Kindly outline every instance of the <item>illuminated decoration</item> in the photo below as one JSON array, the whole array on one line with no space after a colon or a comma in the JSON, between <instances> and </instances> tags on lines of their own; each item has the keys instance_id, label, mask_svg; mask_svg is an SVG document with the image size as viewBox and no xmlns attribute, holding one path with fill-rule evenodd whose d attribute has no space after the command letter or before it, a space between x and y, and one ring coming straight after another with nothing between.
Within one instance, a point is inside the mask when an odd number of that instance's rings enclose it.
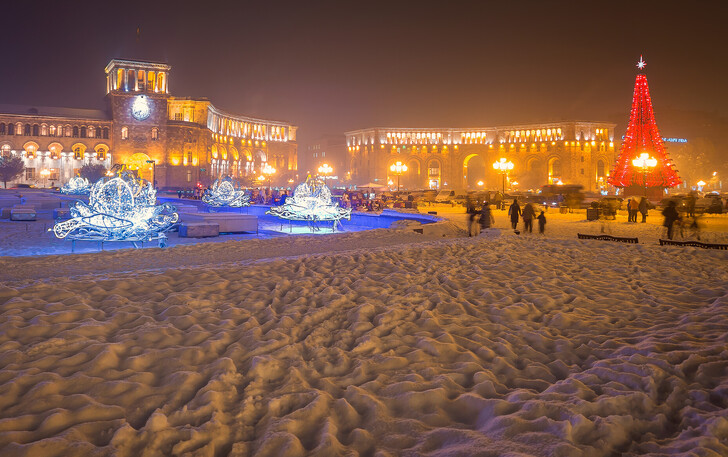
<instances>
[{"instance_id":1,"label":"illuminated decoration","mask_svg":"<svg viewBox=\"0 0 728 457\"><path fill-rule=\"evenodd\" d=\"M499 160L493 163L493 168L499 172L502 176L502 191L505 195L505 183L508 172L514 168L514 162L509 161L505 158L500 158Z\"/></svg>"},{"instance_id":2,"label":"illuminated decoration","mask_svg":"<svg viewBox=\"0 0 728 457\"><path fill-rule=\"evenodd\" d=\"M147 97L143 95L140 95L135 98L131 108L131 113L134 118L140 121L147 119L150 115L150 108Z\"/></svg>"},{"instance_id":3,"label":"illuminated decoration","mask_svg":"<svg viewBox=\"0 0 728 457\"><path fill-rule=\"evenodd\" d=\"M219 207L229 206L230 207L241 207L250 205L250 198L246 195L244 190L239 188L239 185L233 181L232 177L228 176L220 180L216 180L210 189L206 190L201 200L210 206Z\"/></svg>"},{"instance_id":4,"label":"illuminated decoration","mask_svg":"<svg viewBox=\"0 0 728 457\"><path fill-rule=\"evenodd\" d=\"M151 183L137 179L132 172L122 171L119 176L111 178L103 178L92 186L88 204L78 200L70 209L71 219L56 224L53 228L56 237L74 240L107 241L145 241L158 240L163 247L167 238L165 234L178 220L179 216L169 204L156 205L156 191Z\"/></svg>"},{"instance_id":5,"label":"illuminated decoration","mask_svg":"<svg viewBox=\"0 0 728 457\"><path fill-rule=\"evenodd\" d=\"M397 176L397 191L401 190L400 189L400 176L408 170L408 167L400 161L397 161L397 162L391 165L389 170Z\"/></svg>"},{"instance_id":6,"label":"illuminated decoration","mask_svg":"<svg viewBox=\"0 0 728 457\"><path fill-rule=\"evenodd\" d=\"M316 221L332 221L334 230L341 219L351 220L351 208L342 208L332 200L331 192L322 179L309 177L305 182L298 185L295 190L292 197L288 198L284 205L271 207L266 213L286 220L307 221L313 230L317 230Z\"/></svg>"},{"instance_id":7,"label":"illuminated decoration","mask_svg":"<svg viewBox=\"0 0 728 457\"><path fill-rule=\"evenodd\" d=\"M71 194L75 195L86 194L90 194L91 186L88 179L78 176L74 176L61 188L60 192L64 194Z\"/></svg>"},{"instance_id":8,"label":"illuminated decoration","mask_svg":"<svg viewBox=\"0 0 728 457\"><path fill-rule=\"evenodd\" d=\"M658 187L667 188L679 185L681 181L673 164L666 152L663 140L660 135L655 119L646 76L639 73L636 78L632 106L629 123L620 152L617 159L614 170L608 178L608 182L613 185L619 187L637 186L646 188L651 187ZM648 170L633 162L634 159L642 156L647 153L647 158L652 157L656 164ZM643 69L646 64L641 57L637 68Z\"/></svg>"}]
</instances>

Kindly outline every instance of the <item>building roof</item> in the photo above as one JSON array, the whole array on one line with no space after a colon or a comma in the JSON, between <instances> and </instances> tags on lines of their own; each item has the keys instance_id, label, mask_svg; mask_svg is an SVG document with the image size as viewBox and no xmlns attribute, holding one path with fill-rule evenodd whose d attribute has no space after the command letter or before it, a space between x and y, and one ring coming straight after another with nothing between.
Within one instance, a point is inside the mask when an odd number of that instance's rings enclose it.
<instances>
[{"instance_id":1,"label":"building roof","mask_svg":"<svg viewBox=\"0 0 728 457\"><path fill-rule=\"evenodd\" d=\"M0 104L0 114L7 114L59 118L99 120L111 120L110 116L103 110L98 110L56 107L50 107L31 105L22 105Z\"/></svg>"}]
</instances>

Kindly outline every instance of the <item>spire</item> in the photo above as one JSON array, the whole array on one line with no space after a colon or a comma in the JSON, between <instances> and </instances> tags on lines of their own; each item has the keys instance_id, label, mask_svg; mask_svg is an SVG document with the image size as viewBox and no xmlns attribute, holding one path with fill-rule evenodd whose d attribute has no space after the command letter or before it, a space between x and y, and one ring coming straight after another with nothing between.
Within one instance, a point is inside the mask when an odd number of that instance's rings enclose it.
<instances>
[{"instance_id":1,"label":"spire","mask_svg":"<svg viewBox=\"0 0 728 457\"><path fill-rule=\"evenodd\" d=\"M632 106L629 123L615 166L614 170L608 179L609 184L619 187L637 186L644 187L661 187L665 188L677 186L681 181L667 153L656 123L646 75L640 72L636 78ZM656 163L652 161L644 162L655 166L642 168L635 165L632 160L642 157L646 153L648 158L654 158ZM641 55L637 66L642 72L646 64Z\"/></svg>"}]
</instances>

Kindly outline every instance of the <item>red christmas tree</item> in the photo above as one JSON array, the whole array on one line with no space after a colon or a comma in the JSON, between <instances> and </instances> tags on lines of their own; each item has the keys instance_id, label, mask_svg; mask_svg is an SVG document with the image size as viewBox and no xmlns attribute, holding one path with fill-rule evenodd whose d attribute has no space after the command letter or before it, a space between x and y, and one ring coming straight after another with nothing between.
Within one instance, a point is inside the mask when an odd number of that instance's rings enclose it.
<instances>
[{"instance_id":1,"label":"red christmas tree","mask_svg":"<svg viewBox=\"0 0 728 457\"><path fill-rule=\"evenodd\" d=\"M658 187L665 188L677 186L681 181L673 164L666 152L664 144L659 132L655 119L646 76L641 73L636 76L632 106L629 123L614 169L608 179L609 184L619 187ZM634 165L633 160L640 158L648 164ZM637 66L641 71L644 67L645 63L641 57Z\"/></svg>"}]
</instances>

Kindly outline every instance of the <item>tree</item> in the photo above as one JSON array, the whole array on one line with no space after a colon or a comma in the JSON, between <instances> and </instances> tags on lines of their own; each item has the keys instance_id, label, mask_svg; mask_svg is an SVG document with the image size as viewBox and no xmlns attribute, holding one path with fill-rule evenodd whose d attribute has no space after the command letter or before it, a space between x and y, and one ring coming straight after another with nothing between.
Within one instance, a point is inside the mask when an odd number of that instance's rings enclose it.
<instances>
[{"instance_id":1,"label":"tree","mask_svg":"<svg viewBox=\"0 0 728 457\"><path fill-rule=\"evenodd\" d=\"M86 178L91 184L95 183L105 176L106 176L107 170L103 165L99 164L86 164L81 168L79 173L81 177Z\"/></svg>"},{"instance_id":2,"label":"tree","mask_svg":"<svg viewBox=\"0 0 728 457\"><path fill-rule=\"evenodd\" d=\"M3 181L5 188L7 188L7 182L12 181L21 175L25 168L23 160L20 156L13 155L9 157L0 157L0 177Z\"/></svg>"}]
</instances>

